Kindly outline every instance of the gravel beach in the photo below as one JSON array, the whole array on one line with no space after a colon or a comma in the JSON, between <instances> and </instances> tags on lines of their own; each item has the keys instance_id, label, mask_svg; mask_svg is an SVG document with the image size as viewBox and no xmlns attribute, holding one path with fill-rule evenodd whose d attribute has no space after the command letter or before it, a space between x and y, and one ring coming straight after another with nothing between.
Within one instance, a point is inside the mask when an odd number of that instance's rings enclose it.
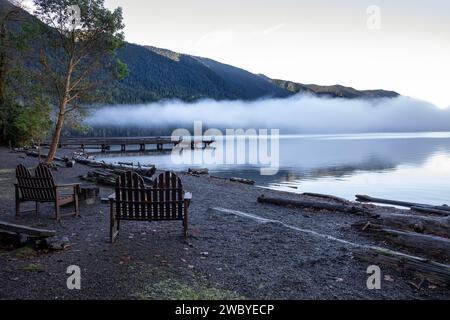
<instances>
[{"instance_id":1,"label":"gravel beach","mask_svg":"<svg viewBox=\"0 0 450 320\"><path fill-rule=\"evenodd\" d=\"M306 196L279 192L205 176L196 176L180 173L185 189L193 194L193 201L189 210L190 236L186 242L183 238L181 222L122 222L118 242L109 244L109 205L98 203L92 205L81 204L81 218L66 217L59 223L52 219L52 205L43 206L39 215L32 214L15 219L14 214L14 196L15 168L20 162L30 168L37 165L37 158L29 157L22 153L13 153L5 148L0 148L0 220L57 230L57 237L66 237L70 246L66 250L50 252L16 248L3 244L0 248L0 299L246 299L450 299L450 290L439 286L425 285L418 288L414 285L418 280L412 275L381 266L383 278L381 290L368 290L366 284L368 263L355 259L352 254L354 248L350 245L296 229L305 229L354 243L384 246L388 244L363 236L350 227L352 223L361 220L359 216L339 212L304 210L258 203L256 197L263 195L298 199ZM60 168L53 173L58 182L80 182L78 176L92 169L77 163L74 168ZM81 267L81 290L69 290L66 285L67 269L71 264ZM209 208L219 208L237 211L283 223L264 223L253 218ZM101 197L106 197L113 192L112 188L100 186ZM398 211L384 207L378 210Z\"/></svg>"}]
</instances>

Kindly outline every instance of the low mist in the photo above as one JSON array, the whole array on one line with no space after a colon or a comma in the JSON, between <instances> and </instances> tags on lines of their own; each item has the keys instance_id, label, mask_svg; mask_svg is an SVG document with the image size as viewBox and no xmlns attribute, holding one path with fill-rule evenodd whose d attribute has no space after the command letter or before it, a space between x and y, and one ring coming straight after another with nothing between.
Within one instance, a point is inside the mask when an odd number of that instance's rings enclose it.
<instances>
[{"instance_id":1,"label":"low mist","mask_svg":"<svg viewBox=\"0 0 450 320\"><path fill-rule=\"evenodd\" d=\"M358 100L323 98L306 95L298 95L283 99L265 99L252 102L203 100L195 103L187 103L176 100L140 105L105 106L97 109L86 119L86 123L93 127L154 129L159 128L192 128L194 121L202 121L204 128L217 128L221 129L230 128L275 128L280 129L282 133L347 133L382 132L446 131L450 131L450 109L440 109L429 103L402 96L392 99Z\"/></svg>"}]
</instances>

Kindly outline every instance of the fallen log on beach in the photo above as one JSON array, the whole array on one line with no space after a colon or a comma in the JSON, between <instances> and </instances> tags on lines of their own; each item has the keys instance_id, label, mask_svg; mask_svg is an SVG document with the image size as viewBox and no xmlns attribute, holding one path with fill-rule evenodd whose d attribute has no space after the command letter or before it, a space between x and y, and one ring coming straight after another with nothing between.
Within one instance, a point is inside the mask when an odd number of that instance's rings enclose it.
<instances>
[{"instance_id":1,"label":"fallen log on beach","mask_svg":"<svg viewBox=\"0 0 450 320\"><path fill-rule=\"evenodd\" d=\"M434 257L443 260L450 258L450 239L442 237L407 231L402 231L390 229L383 226L368 223L363 228L364 231L374 234L377 237L408 249L412 249L413 251L429 257Z\"/></svg>"},{"instance_id":2,"label":"fallen log on beach","mask_svg":"<svg viewBox=\"0 0 450 320\"><path fill-rule=\"evenodd\" d=\"M353 252L353 256L358 259L373 264L378 264L391 267L402 272L408 271L422 279L425 279L432 283L446 286L450 286L450 266L426 259L407 255L401 255L393 254L392 251L372 250L357 250Z\"/></svg>"},{"instance_id":3,"label":"fallen log on beach","mask_svg":"<svg viewBox=\"0 0 450 320\"><path fill-rule=\"evenodd\" d=\"M365 195L356 195L356 201L363 202L368 202L385 204L398 205L396 206L410 207L408 208L415 207L433 209L437 210L448 211L448 215L450 215L450 206L447 205L437 206L425 204L416 203L394 200L384 199L380 198L376 198Z\"/></svg>"},{"instance_id":4,"label":"fallen log on beach","mask_svg":"<svg viewBox=\"0 0 450 320\"><path fill-rule=\"evenodd\" d=\"M364 226L368 223L375 225L379 225L391 228L414 232L434 235L443 237L450 238L450 217L438 218L424 216L390 213L380 213L371 216L369 219L354 224L355 227Z\"/></svg>"},{"instance_id":5,"label":"fallen log on beach","mask_svg":"<svg viewBox=\"0 0 450 320\"><path fill-rule=\"evenodd\" d=\"M140 175L144 177L152 177L156 172L156 167L153 165L141 166L135 166L128 164L121 163L117 164L107 163L103 161L100 162L95 160L80 156L73 157L76 162L89 166L97 168L108 169L112 170L131 171L135 172Z\"/></svg>"},{"instance_id":6,"label":"fallen log on beach","mask_svg":"<svg viewBox=\"0 0 450 320\"><path fill-rule=\"evenodd\" d=\"M45 238L52 237L56 235L56 231L55 230L51 230L43 229L32 227L16 224L11 223L3 221L0 221L0 232L2 232L22 234L26 235L30 237L41 238Z\"/></svg>"},{"instance_id":7,"label":"fallen log on beach","mask_svg":"<svg viewBox=\"0 0 450 320\"><path fill-rule=\"evenodd\" d=\"M336 196L330 195L316 193L312 193L306 192L302 194L302 195L311 197L327 199L335 201L341 203L347 204L350 202L347 200Z\"/></svg>"},{"instance_id":8,"label":"fallen log on beach","mask_svg":"<svg viewBox=\"0 0 450 320\"><path fill-rule=\"evenodd\" d=\"M194 175L208 175L209 173L209 169L205 168L194 169L190 168L189 167L188 172L189 174Z\"/></svg>"},{"instance_id":9,"label":"fallen log on beach","mask_svg":"<svg viewBox=\"0 0 450 320\"><path fill-rule=\"evenodd\" d=\"M450 212L445 210L433 209L434 208L424 207L411 207L411 210L419 213L423 213L428 214L442 216L449 216L450 214Z\"/></svg>"},{"instance_id":10,"label":"fallen log on beach","mask_svg":"<svg viewBox=\"0 0 450 320\"><path fill-rule=\"evenodd\" d=\"M374 213L367 209L349 204L336 204L325 202L305 200L296 200L274 197L267 197L262 195L256 200L260 203L267 203L281 206L301 208L310 208L318 210L322 210L337 211L355 214L362 214L373 215Z\"/></svg>"},{"instance_id":11,"label":"fallen log on beach","mask_svg":"<svg viewBox=\"0 0 450 320\"><path fill-rule=\"evenodd\" d=\"M255 181L253 180L241 178L234 177L230 178L231 183L232 182L236 182L250 185L254 185L255 183Z\"/></svg>"},{"instance_id":12,"label":"fallen log on beach","mask_svg":"<svg viewBox=\"0 0 450 320\"><path fill-rule=\"evenodd\" d=\"M85 175L79 176L80 179L86 181L102 185L111 186L116 186L116 180L122 173L126 172L125 170L111 169L107 169L101 170L97 169L89 172ZM152 186L154 181L150 177L146 176L141 176L144 181L145 185Z\"/></svg>"}]
</instances>

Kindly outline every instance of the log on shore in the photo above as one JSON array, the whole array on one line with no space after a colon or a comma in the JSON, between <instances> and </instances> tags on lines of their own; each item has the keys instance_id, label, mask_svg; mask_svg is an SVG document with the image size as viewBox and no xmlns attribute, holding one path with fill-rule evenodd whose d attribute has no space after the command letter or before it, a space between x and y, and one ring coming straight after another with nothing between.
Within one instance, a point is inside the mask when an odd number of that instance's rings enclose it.
<instances>
[{"instance_id":1,"label":"log on shore","mask_svg":"<svg viewBox=\"0 0 450 320\"><path fill-rule=\"evenodd\" d=\"M112 164L104 162L101 162L83 157L77 156L79 157L74 157L75 161L88 166L99 168L114 170L132 171L142 176L150 178L156 173L156 168L154 165L148 166L133 166L121 164Z\"/></svg>"},{"instance_id":2,"label":"log on shore","mask_svg":"<svg viewBox=\"0 0 450 320\"><path fill-rule=\"evenodd\" d=\"M39 154L39 152L35 151L27 151L26 154L27 156L31 156L32 157L46 159L47 157L47 155L45 154ZM54 160L62 162L64 162L64 159L60 157L56 156L55 155Z\"/></svg>"},{"instance_id":3,"label":"log on shore","mask_svg":"<svg viewBox=\"0 0 450 320\"><path fill-rule=\"evenodd\" d=\"M235 177L234 177L230 178L231 183L232 182L236 182L250 185L254 185L255 183L255 181L254 180L241 178Z\"/></svg>"},{"instance_id":4,"label":"log on shore","mask_svg":"<svg viewBox=\"0 0 450 320\"><path fill-rule=\"evenodd\" d=\"M442 216L449 216L450 214L450 212L449 211L436 209L425 207L416 207L415 206L411 207L411 209L413 212L415 211L419 213L423 213L428 214Z\"/></svg>"},{"instance_id":5,"label":"log on shore","mask_svg":"<svg viewBox=\"0 0 450 320\"><path fill-rule=\"evenodd\" d=\"M350 205L338 204L334 204L326 202L313 201L305 200L294 200L282 198L272 197L267 197L263 195L258 198L258 202L262 203L266 203L290 207L288 206L299 208L310 208L318 210L322 210L337 211L356 214L360 214L373 215L372 211L359 207Z\"/></svg>"},{"instance_id":6,"label":"log on shore","mask_svg":"<svg viewBox=\"0 0 450 320\"><path fill-rule=\"evenodd\" d=\"M323 194L306 192L307 193L303 193L302 195L311 197L327 199L335 201L340 203L347 204L349 203L349 201L343 198L338 197L336 196Z\"/></svg>"},{"instance_id":7,"label":"log on shore","mask_svg":"<svg viewBox=\"0 0 450 320\"><path fill-rule=\"evenodd\" d=\"M363 202L370 202L375 203L388 204L406 207L412 208L410 207L417 207L435 209L439 210L448 211L450 215L450 206L447 205L437 206L425 204L416 203L394 200L384 199L380 198L376 198L365 195L356 195L356 201Z\"/></svg>"},{"instance_id":8,"label":"log on shore","mask_svg":"<svg viewBox=\"0 0 450 320\"><path fill-rule=\"evenodd\" d=\"M37 228L21 225L11 223L2 221L0 221L0 231L2 231L10 233L14 233L23 234L29 236L29 237L42 238L52 237L56 235L56 231L54 230L49 230Z\"/></svg>"},{"instance_id":9,"label":"log on shore","mask_svg":"<svg viewBox=\"0 0 450 320\"><path fill-rule=\"evenodd\" d=\"M385 228L382 226L369 224L365 226L364 230L369 232L380 238L387 240L392 243L396 244L409 249L412 249L416 252L429 257L433 257L445 260L450 258L450 239L431 235L427 235L414 232L401 231Z\"/></svg>"},{"instance_id":10,"label":"log on shore","mask_svg":"<svg viewBox=\"0 0 450 320\"><path fill-rule=\"evenodd\" d=\"M450 238L450 217L438 218L424 216L389 213L380 213L373 216L369 219L355 224L354 226L363 226L368 222L376 225L380 225L385 227L421 233L434 235L442 237Z\"/></svg>"},{"instance_id":11,"label":"log on shore","mask_svg":"<svg viewBox=\"0 0 450 320\"><path fill-rule=\"evenodd\" d=\"M207 168L203 168L195 169L189 168L188 171L189 174L194 175L208 175L209 173L209 169Z\"/></svg>"},{"instance_id":12,"label":"log on shore","mask_svg":"<svg viewBox=\"0 0 450 320\"><path fill-rule=\"evenodd\" d=\"M413 256L392 254L389 250L385 252L380 250L355 250L352 255L359 260L365 261L371 264L378 264L387 266L403 272L408 271L421 278L424 278L432 283L446 286L450 286L450 266L448 265Z\"/></svg>"},{"instance_id":13,"label":"log on shore","mask_svg":"<svg viewBox=\"0 0 450 320\"><path fill-rule=\"evenodd\" d=\"M109 169L102 170L96 170L88 172L87 175L79 177L80 179L102 185L111 186L116 186L116 180L121 173L126 172L125 170ZM153 185L154 181L150 178L146 176L141 176L144 181L144 184L148 187Z\"/></svg>"}]
</instances>

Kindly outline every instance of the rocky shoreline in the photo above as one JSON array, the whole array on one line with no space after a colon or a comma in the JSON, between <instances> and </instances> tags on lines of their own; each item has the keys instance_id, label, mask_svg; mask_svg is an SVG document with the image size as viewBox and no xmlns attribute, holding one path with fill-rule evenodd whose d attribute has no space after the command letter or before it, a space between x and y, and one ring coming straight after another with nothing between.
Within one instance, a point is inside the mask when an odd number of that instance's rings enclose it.
<instances>
[{"instance_id":1,"label":"rocky shoreline","mask_svg":"<svg viewBox=\"0 0 450 320\"><path fill-rule=\"evenodd\" d=\"M11 153L7 148L0 148L0 175L1 183L0 220L57 230L58 237L64 237L67 244L61 251L39 251L2 245L0 249L0 277L3 288L0 292L0 299L169 299L190 298L233 299L237 298L256 299L449 299L449 288L424 281L413 274L382 266L382 286L380 290L369 290L366 285L369 262L356 259L354 247L345 242L399 249L396 245L362 235L351 226L362 219L357 215L336 211L278 206L256 201L261 195L296 200L313 200L313 196L298 195L262 189L255 186L208 176L180 173L185 189L193 194L193 202L189 211L191 235L187 242L183 240L181 222L151 223L123 222L118 242L112 245L108 243L109 206L99 202L81 205L81 218L65 218L60 224L52 219L52 206L45 206L39 216L33 214L14 219L14 169L19 162L31 168L37 164L37 159L21 153ZM93 169L77 162L73 167L58 167L54 174L58 183L79 182L79 177ZM69 290L66 285L67 269L71 264L81 267L81 290ZM372 210L391 213L403 210L379 206L365 205ZM106 197L114 191L111 187L100 185L100 197ZM323 239L316 234L330 236ZM326 199L330 203L336 200Z\"/></svg>"}]
</instances>

